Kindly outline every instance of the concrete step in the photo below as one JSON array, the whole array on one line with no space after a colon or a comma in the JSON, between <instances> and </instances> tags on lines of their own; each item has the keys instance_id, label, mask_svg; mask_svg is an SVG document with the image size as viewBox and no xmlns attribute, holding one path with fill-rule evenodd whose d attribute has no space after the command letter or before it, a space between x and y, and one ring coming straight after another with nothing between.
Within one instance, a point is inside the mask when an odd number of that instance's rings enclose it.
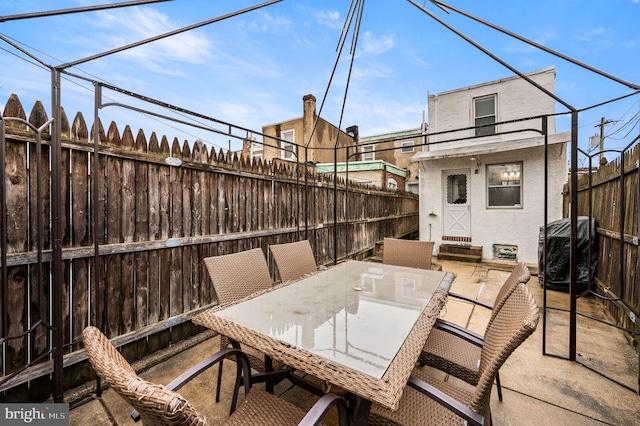
<instances>
[{"instance_id":1,"label":"concrete step","mask_svg":"<svg viewBox=\"0 0 640 426\"><path fill-rule=\"evenodd\" d=\"M439 250L438 259L445 260L454 260L466 262L478 263L482 262L482 246L475 246L451 244L440 244Z\"/></svg>"},{"instance_id":2,"label":"concrete step","mask_svg":"<svg viewBox=\"0 0 640 426\"><path fill-rule=\"evenodd\" d=\"M473 254L451 253L444 253L440 252L437 256L439 260L449 260L466 262L475 263L482 263L482 256Z\"/></svg>"}]
</instances>

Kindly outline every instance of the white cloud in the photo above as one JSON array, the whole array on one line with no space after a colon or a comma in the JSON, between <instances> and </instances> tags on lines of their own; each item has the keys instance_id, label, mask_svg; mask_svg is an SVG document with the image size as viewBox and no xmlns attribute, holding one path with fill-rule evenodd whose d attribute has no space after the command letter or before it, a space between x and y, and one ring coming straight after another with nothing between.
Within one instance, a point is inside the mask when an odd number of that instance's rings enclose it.
<instances>
[{"instance_id":1,"label":"white cloud","mask_svg":"<svg viewBox=\"0 0 640 426\"><path fill-rule=\"evenodd\" d=\"M274 15L263 12L261 12L258 20L251 21L250 28L255 29L264 32L269 31L273 33L278 33L282 31L291 29L292 25L291 21L288 18L281 14L276 14Z\"/></svg>"},{"instance_id":2,"label":"white cloud","mask_svg":"<svg viewBox=\"0 0 640 426\"><path fill-rule=\"evenodd\" d=\"M586 42L592 41L597 38L604 36L608 31L608 30L601 26L599 26L580 35L575 36L576 39L582 41L588 41Z\"/></svg>"},{"instance_id":3,"label":"white cloud","mask_svg":"<svg viewBox=\"0 0 640 426\"><path fill-rule=\"evenodd\" d=\"M343 26L343 22L338 11L333 10L325 11L327 10L322 10L316 14L316 21L322 25L334 29L341 29Z\"/></svg>"},{"instance_id":4,"label":"white cloud","mask_svg":"<svg viewBox=\"0 0 640 426\"><path fill-rule=\"evenodd\" d=\"M163 39L122 52L121 54L138 61L138 65L156 72L173 74L176 72L165 68L166 63L176 64L176 61L183 63L203 63L210 54L213 43L195 29L187 32ZM113 48L150 38L180 28L171 22L168 16L152 8L135 8L128 10L126 16L121 13L103 13L100 19L95 21L104 29L110 30L102 33L106 42ZM120 34L127 34L126 38Z\"/></svg>"},{"instance_id":5,"label":"white cloud","mask_svg":"<svg viewBox=\"0 0 640 426\"><path fill-rule=\"evenodd\" d=\"M256 77L261 77L276 78L281 76L281 73L277 69L277 64L266 58L261 58L261 61L250 62L239 58L229 56L227 59L233 63L236 70L236 75L244 74Z\"/></svg>"},{"instance_id":6,"label":"white cloud","mask_svg":"<svg viewBox=\"0 0 640 426\"><path fill-rule=\"evenodd\" d=\"M352 77L355 78L381 78L393 76L393 69L390 67L383 64L377 63L368 63L362 66L355 65L353 70Z\"/></svg>"},{"instance_id":7,"label":"white cloud","mask_svg":"<svg viewBox=\"0 0 640 426\"><path fill-rule=\"evenodd\" d=\"M432 67L434 64L434 62L424 60L423 58L417 55L412 55L412 57L413 61L422 67Z\"/></svg>"},{"instance_id":8,"label":"white cloud","mask_svg":"<svg viewBox=\"0 0 640 426\"><path fill-rule=\"evenodd\" d=\"M366 31L362 36L362 44L363 52L367 55L372 56L376 56L390 49L394 46L394 38L392 34L384 35L379 37L374 35L371 31Z\"/></svg>"}]
</instances>

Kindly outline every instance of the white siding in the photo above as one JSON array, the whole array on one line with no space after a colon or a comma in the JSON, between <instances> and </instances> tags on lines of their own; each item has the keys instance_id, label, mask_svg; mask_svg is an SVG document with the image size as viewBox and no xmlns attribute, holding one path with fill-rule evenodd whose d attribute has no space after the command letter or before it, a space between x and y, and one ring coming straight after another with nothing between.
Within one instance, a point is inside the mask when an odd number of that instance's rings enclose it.
<instances>
[{"instance_id":1,"label":"white siding","mask_svg":"<svg viewBox=\"0 0 640 426\"><path fill-rule=\"evenodd\" d=\"M496 121L500 122L545 114L554 112L554 100L532 85L519 77L514 77L429 96L429 134L474 126L473 107L474 98L495 94L497 95L496 114ZM548 68L526 75L549 92L554 93L555 68ZM491 136L475 139L471 143L482 143L513 140L538 135L532 132ZM466 130L442 135L429 136L429 141L433 142L473 136L474 130ZM524 123L515 123L497 126L497 132L527 127L540 129L540 119ZM467 145L467 140L429 147L433 150ZM549 133L555 133L555 118L549 117Z\"/></svg>"},{"instance_id":2,"label":"white siding","mask_svg":"<svg viewBox=\"0 0 640 426\"><path fill-rule=\"evenodd\" d=\"M466 169L470 172L469 195L471 226L471 245L483 247L483 259L493 259L493 244L514 245L518 247L517 260L529 263L537 263L538 232L544 221L544 147L523 144L521 149L517 148L518 142L525 139L529 141L540 134L528 132L511 135L492 136L432 146L428 149L434 157L419 153L414 157L420 164L420 239L436 241L436 248L442 243L451 243L443 240L443 171ZM457 129L473 125L473 98L494 93L498 95L497 122L554 113L554 100L519 78L511 78L485 84L438 94L429 98L430 134L439 131ZM487 204L486 164L522 162L522 208L488 209ZM568 134L556 135L554 144L549 146L548 203L548 220L553 221L562 218L562 189L567 180L568 167L567 148ZM555 68L550 68L528 75L552 93L555 76ZM496 131L527 127L539 127L539 123L528 122L503 126ZM473 130L456 132L455 137L472 137ZM480 164L470 160L472 150L479 152ZM452 139L452 135L428 137L430 141ZM555 122L549 118L549 135L555 133ZM492 144L483 151L482 144ZM443 155L437 155L437 151L443 151ZM503 142L505 149L499 149ZM442 150L457 148L446 152Z\"/></svg>"}]
</instances>

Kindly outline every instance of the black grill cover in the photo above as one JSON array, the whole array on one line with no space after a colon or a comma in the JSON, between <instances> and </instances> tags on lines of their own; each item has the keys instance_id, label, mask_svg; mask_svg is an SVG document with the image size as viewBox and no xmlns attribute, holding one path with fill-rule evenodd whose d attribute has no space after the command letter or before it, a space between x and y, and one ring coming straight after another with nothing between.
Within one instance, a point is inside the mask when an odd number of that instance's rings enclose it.
<instances>
[{"instance_id":1,"label":"black grill cover","mask_svg":"<svg viewBox=\"0 0 640 426\"><path fill-rule=\"evenodd\" d=\"M554 290L569 291L570 271L570 234L571 230L570 219L566 218L550 223L547 230L547 259L546 266L547 288ZM595 276L597 261L597 239L595 219L591 218L590 225L588 217L578 217L576 238L577 238L578 263L577 278L579 291L586 290L588 286L590 266L592 271L592 276ZM543 252L544 227L540 227L538 250L538 265L539 269L538 276L541 286L543 282L542 277L545 264ZM589 226L591 230L591 245L592 259L589 261Z\"/></svg>"}]
</instances>

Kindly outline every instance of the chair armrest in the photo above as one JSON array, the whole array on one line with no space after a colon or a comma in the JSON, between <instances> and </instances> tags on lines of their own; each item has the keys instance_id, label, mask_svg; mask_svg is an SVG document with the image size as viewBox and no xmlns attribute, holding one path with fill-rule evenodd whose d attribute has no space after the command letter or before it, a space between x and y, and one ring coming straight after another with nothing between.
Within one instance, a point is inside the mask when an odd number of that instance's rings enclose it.
<instances>
[{"instance_id":1,"label":"chair armrest","mask_svg":"<svg viewBox=\"0 0 640 426\"><path fill-rule=\"evenodd\" d=\"M467 341L472 344L481 347L484 345L484 337L479 334L465 328L459 325L442 319L438 319L435 324L435 327L440 330L456 336Z\"/></svg>"},{"instance_id":2,"label":"chair armrest","mask_svg":"<svg viewBox=\"0 0 640 426\"><path fill-rule=\"evenodd\" d=\"M488 309L491 310L493 309L493 306L475 299L470 298L456 293L449 292L448 295L457 299L463 300L480 306Z\"/></svg>"},{"instance_id":3,"label":"chair armrest","mask_svg":"<svg viewBox=\"0 0 640 426\"><path fill-rule=\"evenodd\" d=\"M250 365L247 356L241 350L234 348L226 348L204 359L181 374L164 387L169 390L174 391L178 390L194 378L199 374L228 357L235 356L238 363L241 367L243 377L250 377ZM137 422L141 419L137 410L133 410L130 414L133 420ZM244 380L243 383L245 388L245 392L249 391L251 384L251 380Z\"/></svg>"},{"instance_id":4,"label":"chair armrest","mask_svg":"<svg viewBox=\"0 0 640 426\"><path fill-rule=\"evenodd\" d=\"M335 394L325 394L313 405L298 425L303 426L318 425L326 414L335 406L338 410L339 426L344 426L348 425L350 420L346 403L343 398Z\"/></svg>"},{"instance_id":5,"label":"chair armrest","mask_svg":"<svg viewBox=\"0 0 640 426\"><path fill-rule=\"evenodd\" d=\"M466 420L469 425L478 426L484 426L484 416L480 415L450 396L433 386L414 376L410 376L408 383L408 386L424 394L462 418Z\"/></svg>"}]
</instances>

